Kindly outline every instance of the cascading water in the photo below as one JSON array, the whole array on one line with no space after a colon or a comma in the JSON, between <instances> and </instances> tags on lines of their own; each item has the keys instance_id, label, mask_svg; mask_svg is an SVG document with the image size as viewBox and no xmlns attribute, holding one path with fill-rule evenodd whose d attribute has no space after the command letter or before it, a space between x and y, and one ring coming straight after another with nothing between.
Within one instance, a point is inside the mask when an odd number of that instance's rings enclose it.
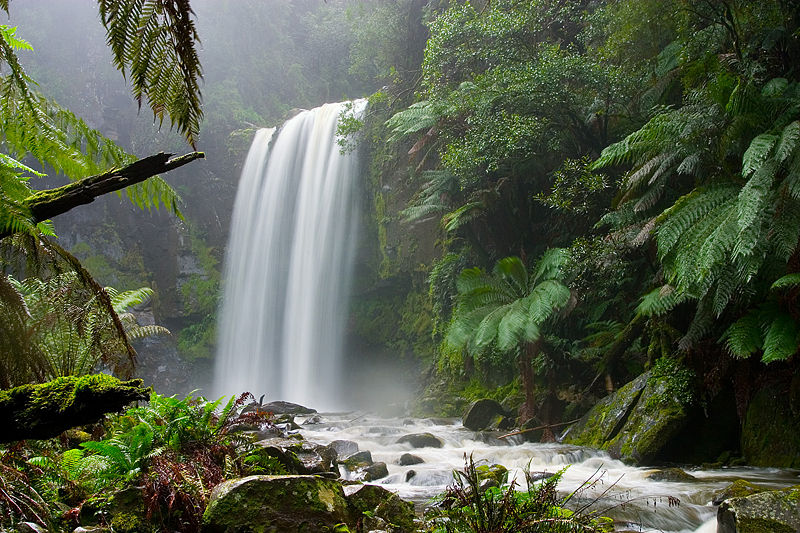
<instances>
[{"instance_id":1,"label":"cascading water","mask_svg":"<svg viewBox=\"0 0 800 533\"><path fill-rule=\"evenodd\" d=\"M234 209L230 241L226 261L224 296L219 324L218 350L214 378L214 393L218 396L248 391L255 394L329 409L337 407L343 324L349 288L358 215L355 187L357 160L354 153L342 154L336 136L337 121L343 112L362 113L365 101L351 103L327 104L315 109L302 112L290 120L275 135L275 130L260 130L255 137L243 169Z\"/></svg>"}]
</instances>

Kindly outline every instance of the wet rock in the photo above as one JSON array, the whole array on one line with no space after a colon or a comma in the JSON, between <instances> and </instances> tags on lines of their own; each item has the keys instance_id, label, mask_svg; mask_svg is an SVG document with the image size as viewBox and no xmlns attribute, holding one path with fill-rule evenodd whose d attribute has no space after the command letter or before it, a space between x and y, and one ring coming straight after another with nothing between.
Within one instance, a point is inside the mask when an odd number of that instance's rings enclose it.
<instances>
[{"instance_id":1,"label":"wet rock","mask_svg":"<svg viewBox=\"0 0 800 533\"><path fill-rule=\"evenodd\" d=\"M800 531L800 485L783 490L763 492L744 497L728 499L722 502L718 510L717 519L718 524L717 533L759 533L763 532L780 533L792 533Z\"/></svg>"},{"instance_id":2,"label":"wet rock","mask_svg":"<svg viewBox=\"0 0 800 533\"><path fill-rule=\"evenodd\" d=\"M317 425L322 423L322 417L318 415L313 415L304 421L303 424L304 426L311 425Z\"/></svg>"},{"instance_id":3,"label":"wet rock","mask_svg":"<svg viewBox=\"0 0 800 533\"><path fill-rule=\"evenodd\" d=\"M358 452L347 457L340 462L349 470L354 471L365 468L373 463L371 452L367 450Z\"/></svg>"},{"instance_id":4,"label":"wet rock","mask_svg":"<svg viewBox=\"0 0 800 533\"><path fill-rule=\"evenodd\" d=\"M533 471L528 473L528 480L531 482L536 482L549 479L555 476L557 474L544 471Z\"/></svg>"},{"instance_id":5,"label":"wet rock","mask_svg":"<svg viewBox=\"0 0 800 533\"><path fill-rule=\"evenodd\" d=\"M469 406L462 420L462 423L464 427L473 431L500 429L507 429L513 425L502 406L496 401L489 399L482 399L474 402Z\"/></svg>"},{"instance_id":6,"label":"wet rock","mask_svg":"<svg viewBox=\"0 0 800 533\"><path fill-rule=\"evenodd\" d=\"M768 385L756 393L748 406L741 432L741 450L748 464L756 466L767 466L793 468L800 468L800 399L793 401L792 390L796 387L800 390L800 374L794 378L792 386L784 385Z\"/></svg>"},{"instance_id":7,"label":"wet rock","mask_svg":"<svg viewBox=\"0 0 800 533\"><path fill-rule=\"evenodd\" d=\"M375 485L363 485L352 487L347 487L348 491L347 500L358 512L374 516L383 520L390 526L389 531L406 532L415 531L414 522L415 515L413 503L403 500L398 496L385 488Z\"/></svg>"},{"instance_id":8,"label":"wet rock","mask_svg":"<svg viewBox=\"0 0 800 533\"><path fill-rule=\"evenodd\" d=\"M317 413L316 410L294 403L283 401L275 401L264 404L261 404L260 409L264 411L271 412L277 415L278 414L304 415Z\"/></svg>"},{"instance_id":9,"label":"wet rock","mask_svg":"<svg viewBox=\"0 0 800 533\"><path fill-rule=\"evenodd\" d=\"M428 432L423 433L409 434L401 437L395 442L400 443L409 443L414 448L422 448L426 447L443 448L444 443L441 439Z\"/></svg>"},{"instance_id":10,"label":"wet rock","mask_svg":"<svg viewBox=\"0 0 800 533\"><path fill-rule=\"evenodd\" d=\"M411 469L406 472L405 481L407 483L417 475L416 471L412 469Z\"/></svg>"},{"instance_id":11,"label":"wet rock","mask_svg":"<svg viewBox=\"0 0 800 533\"><path fill-rule=\"evenodd\" d=\"M656 470L646 475L646 478L655 481L686 482L696 481L698 479L679 468L665 468L667 469Z\"/></svg>"},{"instance_id":12,"label":"wet rock","mask_svg":"<svg viewBox=\"0 0 800 533\"><path fill-rule=\"evenodd\" d=\"M288 438L270 438L258 442L269 454L277 459L290 473L303 474L311 474L337 471L337 453L330 447L305 441Z\"/></svg>"},{"instance_id":13,"label":"wet rock","mask_svg":"<svg viewBox=\"0 0 800 533\"><path fill-rule=\"evenodd\" d=\"M339 457L347 457L353 455L359 451L359 446L356 442L347 440L334 440L328 445L332 448L335 449Z\"/></svg>"},{"instance_id":14,"label":"wet rock","mask_svg":"<svg viewBox=\"0 0 800 533\"><path fill-rule=\"evenodd\" d=\"M363 474L362 480L367 481L374 481L388 476L389 474L387 465L383 462L375 462L362 470Z\"/></svg>"},{"instance_id":15,"label":"wet rock","mask_svg":"<svg viewBox=\"0 0 800 533\"><path fill-rule=\"evenodd\" d=\"M17 525L16 530L19 533L47 533L48 529L34 522L22 522Z\"/></svg>"},{"instance_id":16,"label":"wet rock","mask_svg":"<svg viewBox=\"0 0 800 533\"><path fill-rule=\"evenodd\" d=\"M341 523L353 523L351 512L341 486L337 481L314 476L250 476L224 482L214 488L204 515L202 532L207 533L229 533L237 531L279 531L283 533L293 533L328 530Z\"/></svg>"},{"instance_id":17,"label":"wet rock","mask_svg":"<svg viewBox=\"0 0 800 533\"><path fill-rule=\"evenodd\" d=\"M586 446L600 449L618 434L636 404L650 377L650 372L641 375L612 394L604 398L577 422L569 427L562 438L564 443Z\"/></svg>"},{"instance_id":18,"label":"wet rock","mask_svg":"<svg viewBox=\"0 0 800 533\"><path fill-rule=\"evenodd\" d=\"M641 375L615 393L602 400L563 436L563 442L607 450L612 457L632 464L650 464L664 459L673 444L673 440L688 422L688 407L683 398L674 394L669 375L656 377L649 372Z\"/></svg>"},{"instance_id":19,"label":"wet rock","mask_svg":"<svg viewBox=\"0 0 800 533\"><path fill-rule=\"evenodd\" d=\"M719 505L724 501L733 498L739 498L748 496L759 493L764 492L768 489L745 480L740 479L733 482L725 488L713 495L712 500L712 505Z\"/></svg>"},{"instance_id":20,"label":"wet rock","mask_svg":"<svg viewBox=\"0 0 800 533\"><path fill-rule=\"evenodd\" d=\"M508 471L505 466L498 464L493 464L489 465L479 465L475 467L475 469L478 479L482 481L487 479L492 480L496 483L496 487L502 485L507 482L508 475Z\"/></svg>"},{"instance_id":21,"label":"wet rock","mask_svg":"<svg viewBox=\"0 0 800 533\"><path fill-rule=\"evenodd\" d=\"M424 460L418 456L408 453L403 453L397 463L402 466L407 466L424 463Z\"/></svg>"}]
</instances>

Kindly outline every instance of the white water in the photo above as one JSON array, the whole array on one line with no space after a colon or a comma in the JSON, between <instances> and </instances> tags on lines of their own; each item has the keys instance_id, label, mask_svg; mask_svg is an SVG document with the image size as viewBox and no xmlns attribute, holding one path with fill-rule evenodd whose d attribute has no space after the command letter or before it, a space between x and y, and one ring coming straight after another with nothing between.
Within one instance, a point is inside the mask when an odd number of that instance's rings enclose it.
<instances>
[{"instance_id":1,"label":"white water","mask_svg":"<svg viewBox=\"0 0 800 533\"><path fill-rule=\"evenodd\" d=\"M580 495L581 502L599 498L593 508L617 520L617 530L674 533L712 533L716 531L716 507L711 505L712 495L736 479L747 479L768 487L779 488L800 482L799 472L790 470L745 468L689 471L698 480L690 482L657 482L646 478L654 469L632 467L610 458L605 452L570 445L524 443L498 439L499 433L476 433L465 429L458 420L398 418L386 419L360 413L322 415L322 424L303 425L302 433L309 440L325 444L341 439L357 442L361 450L370 450L374 460L387 463L389 476L375 482L422 506L431 498L445 490L453 481L452 470L463 469L465 454L472 454L476 463L501 464L509 468L514 479L525 488L524 470L555 472L566 468L559 489L565 493L575 490L587 480L594 479L599 481ZM444 447L413 449L407 444L396 444L397 439L403 434L429 432L444 440ZM424 459L425 463L401 467L397 462L402 453L411 453ZM681 503L677 506L669 506L667 496L677 497ZM416 474L409 478L411 470Z\"/></svg>"},{"instance_id":2,"label":"white water","mask_svg":"<svg viewBox=\"0 0 800 533\"><path fill-rule=\"evenodd\" d=\"M255 137L243 169L235 204L225 270L224 296L218 327L218 343L213 390L215 397L249 391L257 396L336 408L339 400L336 393L340 380L343 321L346 308L358 216L357 196L355 191L356 157L353 153L342 155L336 140L336 125L347 104L338 103L302 112L290 120L275 134L275 130L260 130ZM354 113L362 113L365 102L354 102Z\"/></svg>"}]
</instances>

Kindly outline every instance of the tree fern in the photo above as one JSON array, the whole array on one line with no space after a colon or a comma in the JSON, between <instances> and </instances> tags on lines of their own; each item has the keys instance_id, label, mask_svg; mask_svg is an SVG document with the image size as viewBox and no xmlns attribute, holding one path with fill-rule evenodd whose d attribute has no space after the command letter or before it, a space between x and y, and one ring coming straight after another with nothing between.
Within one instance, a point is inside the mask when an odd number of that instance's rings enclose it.
<instances>
[{"instance_id":1,"label":"tree fern","mask_svg":"<svg viewBox=\"0 0 800 533\"><path fill-rule=\"evenodd\" d=\"M406 109L395 114L386 122L386 126L392 133L388 140L390 142L394 142L406 136L420 131L424 129L430 129L437 123L438 116L431 102L426 100L412 104Z\"/></svg>"}]
</instances>

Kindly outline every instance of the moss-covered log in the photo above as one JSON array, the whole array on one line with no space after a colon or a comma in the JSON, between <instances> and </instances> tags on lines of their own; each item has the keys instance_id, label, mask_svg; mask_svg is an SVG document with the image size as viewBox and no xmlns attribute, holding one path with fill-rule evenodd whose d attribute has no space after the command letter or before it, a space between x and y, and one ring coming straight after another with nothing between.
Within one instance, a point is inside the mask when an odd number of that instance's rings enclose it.
<instances>
[{"instance_id":1,"label":"moss-covered log","mask_svg":"<svg viewBox=\"0 0 800 533\"><path fill-rule=\"evenodd\" d=\"M93 423L101 420L106 413L117 412L132 402L149 399L152 389L143 387L143 381L139 379L127 381L121 381L109 375L97 374L97 375L61 377L43 384L28 384L0 392L0 442L9 442L26 439L40 439L51 438L72 427Z\"/></svg>"}]
</instances>

